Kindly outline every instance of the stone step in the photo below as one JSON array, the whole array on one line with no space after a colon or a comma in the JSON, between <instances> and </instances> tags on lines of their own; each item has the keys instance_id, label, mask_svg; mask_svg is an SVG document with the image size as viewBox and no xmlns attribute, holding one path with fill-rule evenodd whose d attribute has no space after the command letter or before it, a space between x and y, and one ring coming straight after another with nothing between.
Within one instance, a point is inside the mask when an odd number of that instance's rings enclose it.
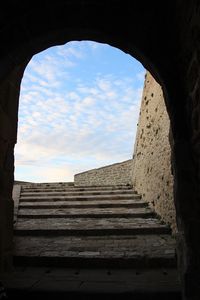
<instances>
[{"instance_id":1,"label":"stone step","mask_svg":"<svg viewBox=\"0 0 200 300\"><path fill-rule=\"evenodd\" d=\"M109 300L113 299L118 300L140 300L144 299L165 300L181 300L181 286L177 270L174 268L147 268L137 269L126 268L120 269L115 266L115 268L89 268L89 265L85 268L75 268L31 267L23 266L25 267L16 267L12 272L4 274L1 279L3 284L7 289L8 299L32 300L37 299L66 299L70 300L75 299L86 300L103 300L101 299Z\"/></svg>"},{"instance_id":2,"label":"stone step","mask_svg":"<svg viewBox=\"0 0 200 300\"><path fill-rule=\"evenodd\" d=\"M80 218L84 217L89 218L105 218L109 217L116 218L132 218L137 217L148 218L154 216L154 212L149 208L123 208L119 207L121 208L100 208L86 209L88 208L82 209L84 208L78 209L57 209L53 208L49 209L24 209L20 208L18 212L18 218L34 218L32 219L39 218L61 218L65 217L70 218Z\"/></svg>"},{"instance_id":3,"label":"stone step","mask_svg":"<svg viewBox=\"0 0 200 300\"><path fill-rule=\"evenodd\" d=\"M133 186L129 184L125 184L111 185L112 184L104 185L74 185L73 183L69 184L65 183L67 182L51 183L52 182L48 183L31 183L22 185L26 187L39 187L44 186L46 187L51 186L49 187L56 186L67 186L80 187L84 187L82 188L87 187L129 187Z\"/></svg>"},{"instance_id":4,"label":"stone step","mask_svg":"<svg viewBox=\"0 0 200 300\"><path fill-rule=\"evenodd\" d=\"M75 190L69 191L46 191L44 190L43 192L39 191L31 192L22 191L21 193L21 197L25 198L26 197L44 196L67 196L65 195L72 196L84 196L82 195L88 196L93 195L91 196L98 195L105 195L126 194L136 196L139 198L141 197L132 190L104 190L86 191L79 191Z\"/></svg>"},{"instance_id":5,"label":"stone step","mask_svg":"<svg viewBox=\"0 0 200 300\"><path fill-rule=\"evenodd\" d=\"M117 202L113 202L109 200L84 201L82 199L81 201L77 201L73 200L74 201L50 201L27 202L20 202L19 207L20 208L40 209L45 208L96 208L118 208L128 208L147 207L148 203L141 200L120 200Z\"/></svg>"},{"instance_id":6,"label":"stone step","mask_svg":"<svg viewBox=\"0 0 200 300\"><path fill-rule=\"evenodd\" d=\"M26 189L22 188L22 193L41 193L52 192L56 192L60 193L61 192L83 192L102 191L106 191L111 192L117 190L124 192L125 191L130 191L132 194L132 190L135 194L137 194L134 190L130 189L111 189L101 188L103 189L95 188L86 188L88 189L80 188L49 188L43 189L45 188L31 189Z\"/></svg>"},{"instance_id":7,"label":"stone step","mask_svg":"<svg viewBox=\"0 0 200 300\"><path fill-rule=\"evenodd\" d=\"M70 237L62 236L27 236L29 237L16 236L14 240L15 250L15 263L28 266L32 265L37 266L88 267L107 267L128 268L132 267L136 268L155 267L176 267L175 246L175 241L168 235L154 235L116 236L112 235L107 237L102 236L98 237L92 236L77 237L75 236Z\"/></svg>"},{"instance_id":8,"label":"stone step","mask_svg":"<svg viewBox=\"0 0 200 300\"><path fill-rule=\"evenodd\" d=\"M83 191L108 190L132 190L132 187L130 186L84 186L73 186L75 187L67 186L52 186L36 187L32 187L22 186L22 191L32 192L45 191Z\"/></svg>"},{"instance_id":9,"label":"stone step","mask_svg":"<svg viewBox=\"0 0 200 300\"><path fill-rule=\"evenodd\" d=\"M54 201L78 201L94 201L99 200L97 201L107 200L111 201L118 200L131 200L140 199L142 198L138 195L134 195L130 194L124 195L116 194L118 195L107 195L83 196L67 196L69 195L63 196L37 196L37 195L32 197L30 196L25 197L21 196L20 198L20 202L36 202L43 201L41 202L49 201L47 202Z\"/></svg>"},{"instance_id":10,"label":"stone step","mask_svg":"<svg viewBox=\"0 0 200 300\"><path fill-rule=\"evenodd\" d=\"M17 220L14 226L14 244L15 248L14 259L15 265L24 266L62 267L91 268L114 268L127 269L134 268L138 270L146 268L176 268L175 241L170 235L171 231L169 227L161 222L137 193L129 186L94 186L76 187L60 183L33 184L22 186L19 202Z\"/></svg>"},{"instance_id":11,"label":"stone step","mask_svg":"<svg viewBox=\"0 0 200 300\"><path fill-rule=\"evenodd\" d=\"M81 235L85 236L92 235L119 235L142 234L163 234L170 233L170 228L162 223L156 218L116 218L78 218L74 219L68 218L57 218L35 219L19 218L15 225L15 235L64 235L68 236L77 235Z\"/></svg>"}]
</instances>

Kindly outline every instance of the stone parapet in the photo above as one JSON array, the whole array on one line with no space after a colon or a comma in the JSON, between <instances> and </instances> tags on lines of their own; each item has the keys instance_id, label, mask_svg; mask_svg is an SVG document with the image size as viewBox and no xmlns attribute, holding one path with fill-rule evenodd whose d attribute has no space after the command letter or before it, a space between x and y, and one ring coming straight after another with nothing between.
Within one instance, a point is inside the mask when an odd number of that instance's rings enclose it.
<instances>
[{"instance_id":1,"label":"stone parapet","mask_svg":"<svg viewBox=\"0 0 200 300\"><path fill-rule=\"evenodd\" d=\"M131 175L132 163L132 159L129 160L121 162L95 169L89 170L88 171L77 174L75 174L74 179L74 184L78 186L90 186L94 185L98 186L105 185L103 186L110 185L131 185Z\"/></svg>"}]
</instances>

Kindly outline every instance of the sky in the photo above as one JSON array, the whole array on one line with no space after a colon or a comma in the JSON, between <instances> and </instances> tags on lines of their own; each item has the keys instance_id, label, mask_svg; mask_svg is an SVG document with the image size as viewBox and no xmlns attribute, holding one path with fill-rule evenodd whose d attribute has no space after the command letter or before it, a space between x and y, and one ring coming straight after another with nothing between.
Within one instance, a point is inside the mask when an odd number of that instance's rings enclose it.
<instances>
[{"instance_id":1,"label":"sky","mask_svg":"<svg viewBox=\"0 0 200 300\"><path fill-rule=\"evenodd\" d=\"M73 181L74 174L126 160L132 158L144 80L145 70L139 62L129 55L116 48L103 44L90 41L73 41L61 46L52 47L34 56L26 68L22 81L20 93L19 110L18 139L15 148L15 180L20 180L36 182L48 182Z\"/></svg>"}]
</instances>

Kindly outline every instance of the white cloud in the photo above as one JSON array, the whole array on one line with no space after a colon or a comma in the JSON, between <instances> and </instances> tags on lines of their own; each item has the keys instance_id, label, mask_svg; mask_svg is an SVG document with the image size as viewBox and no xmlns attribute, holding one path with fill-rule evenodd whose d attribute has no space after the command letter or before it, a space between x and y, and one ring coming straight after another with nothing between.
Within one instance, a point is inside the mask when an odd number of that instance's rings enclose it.
<instances>
[{"instance_id":1,"label":"white cloud","mask_svg":"<svg viewBox=\"0 0 200 300\"><path fill-rule=\"evenodd\" d=\"M99 88L103 91L110 91L111 87L111 83L107 80L103 79L98 79L97 82Z\"/></svg>"}]
</instances>

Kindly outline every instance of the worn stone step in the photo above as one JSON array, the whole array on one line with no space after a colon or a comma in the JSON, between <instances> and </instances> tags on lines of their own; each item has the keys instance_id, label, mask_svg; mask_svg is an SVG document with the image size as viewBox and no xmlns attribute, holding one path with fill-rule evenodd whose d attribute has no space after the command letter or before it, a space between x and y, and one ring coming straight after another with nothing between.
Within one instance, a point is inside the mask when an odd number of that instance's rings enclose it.
<instances>
[{"instance_id":1,"label":"worn stone step","mask_svg":"<svg viewBox=\"0 0 200 300\"><path fill-rule=\"evenodd\" d=\"M139 198L141 197L132 190L105 190L87 191L79 191L74 190L70 191L46 191L40 192L42 191L32 192L26 192L22 191L21 193L21 197L26 198L24 197L47 196L67 196L65 195L72 196L83 196L106 195L112 195L125 194L132 195Z\"/></svg>"},{"instance_id":2,"label":"worn stone step","mask_svg":"<svg viewBox=\"0 0 200 300\"><path fill-rule=\"evenodd\" d=\"M135 257L125 258L119 255L115 254L111 257L107 257L95 256L99 252L86 251L83 253L78 254L75 252L72 254L69 250L69 254L67 256L67 250L65 258L59 254L56 256L42 256L40 253L40 256L29 256L29 257L21 255L19 256L14 256L14 264L19 266L29 266L64 267L68 267L85 268L89 266L91 268L101 268L105 267L110 268L115 268L116 266L119 268L139 268L143 267L150 268L154 268L162 265L163 268L167 267L169 268L176 267L176 260L172 258L162 257L152 257L149 261L147 257L139 257L136 255Z\"/></svg>"},{"instance_id":3,"label":"worn stone step","mask_svg":"<svg viewBox=\"0 0 200 300\"><path fill-rule=\"evenodd\" d=\"M76 235L113 235L148 234L164 234L170 232L170 228L162 223L157 219L153 218L143 219L145 218L103 218L99 219L89 218L75 218L77 219L66 218L32 219L20 218L15 225L15 234L18 235L23 234L32 235L36 234L37 235Z\"/></svg>"},{"instance_id":4,"label":"worn stone step","mask_svg":"<svg viewBox=\"0 0 200 300\"><path fill-rule=\"evenodd\" d=\"M154 268L162 266L163 268L167 267L169 268L176 267L176 261L174 257L166 256L158 256L150 257L139 255L131 255L131 253L127 253L127 255L130 254L130 257L124 257L122 253L117 253L110 251L110 255L100 255L98 251L87 251L79 252L65 251L65 256L58 254L56 257L56 254L50 252L43 256L41 252L39 256L28 256L26 255L14 256L14 264L22 266L36 266L59 267L70 267L85 268L89 266L91 268L101 268L105 267L110 268L147 268Z\"/></svg>"},{"instance_id":5,"label":"worn stone step","mask_svg":"<svg viewBox=\"0 0 200 300\"><path fill-rule=\"evenodd\" d=\"M43 187L66 186L81 187L85 188L83 187L130 187L133 185L128 184L124 184L110 185L112 184L104 185L74 185L73 183L69 184L65 182L53 183L49 182L51 183L32 183L23 185L22 183L22 185L25 187Z\"/></svg>"},{"instance_id":6,"label":"worn stone step","mask_svg":"<svg viewBox=\"0 0 200 300\"><path fill-rule=\"evenodd\" d=\"M132 187L130 186L86 186L88 187L76 186L73 187L69 186L56 186L36 187L32 187L22 186L22 191L32 192L45 191L86 191L105 190L132 190Z\"/></svg>"},{"instance_id":7,"label":"worn stone step","mask_svg":"<svg viewBox=\"0 0 200 300\"><path fill-rule=\"evenodd\" d=\"M94 201L99 200L97 201L107 200L111 201L120 200L131 200L140 199L142 198L138 195L127 194L127 195L105 195L85 196L68 196L67 194L64 196L38 196L36 195L32 197L30 196L25 197L21 196L20 198L20 202L38 202L43 201L41 202L49 201L47 202L54 201Z\"/></svg>"},{"instance_id":8,"label":"worn stone step","mask_svg":"<svg viewBox=\"0 0 200 300\"><path fill-rule=\"evenodd\" d=\"M23 194L25 192L30 193L37 193L54 192L83 192L102 191L111 191L111 192L116 190L118 191L120 190L124 192L124 191L128 191L132 192L133 190L129 188L130 189L119 189L101 188L103 189L95 188L45 188L31 189L27 189L21 188ZM135 191L134 192L137 194Z\"/></svg>"},{"instance_id":9,"label":"worn stone step","mask_svg":"<svg viewBox=\"0 0 200 300\"><path fill-rule=\"evenodd\" d=\"M109 300L113 299L118 300L142 300L146 299L163 300L181 300L181 286L177 270L174 268L136 268L130 269L125 268L121 269L117 268L89 268L89 265L85 268L64 268L42 267L25 267L15 267L13 272L4 274L1 279L4 286L7 287L8 299L19 299L23 300L44 299L76 299L87 300L91 299L100 300L104 299Z\"/></svg>"},{"instance_id":10,"label":"worn stone step","mask_svg":"<svg viewBox=\"0 0 200 300\"><path fill-rule=\"evenodd\" d=\"M86 209L88 208L82 209L84 208L78 209L57 209L53 208L49 209L23 209L21 208L18 212L18 218L56 218L63 217L80 218L84 217L91 218L105 218L109 217L118 218L123 218L121 217L128 218L139 217L148 218L154 216L154 212L149 208L123 208L119 207L121 208L100 208Z\"/></svg>"},{"instance_id":11,"label":"worn stone step","mask_svg":"<svg viewBox=\"0 0 200 300\"><path fill-rule=\"evenodd\" d=\"M17 236L14 240L15 250L14 254L15 258L15 262L21 265L49 266L84 267L118 267L161 267L176 267L175 242L170 235L155 235L115 236L113 235L108 237L97 237L93 236L85 237L78 237L74 236L70 237L62 236L56 236L50 237L42 236L38 237L34 236L26 237Z\"/></svg>"},{"instance_id":12,"label":"worn stone step","mask_svg":"<svg viewBox=\"0 0 200 300\"><path fill-rule=\"evenodd\" d=\"M148 203L141 200L119 200L118 202L114 202L106 200L90 201L86 201L80 200L82 201L77 201L73 200L75 201L52 201L46 202L48 201L42 202L44 201L36 202L20 202L19 207L20 208L40 209L45 208L96 208L115 208L119 207L124 208L128 208L147 207Z\"/></svg>"}]
</instances>

